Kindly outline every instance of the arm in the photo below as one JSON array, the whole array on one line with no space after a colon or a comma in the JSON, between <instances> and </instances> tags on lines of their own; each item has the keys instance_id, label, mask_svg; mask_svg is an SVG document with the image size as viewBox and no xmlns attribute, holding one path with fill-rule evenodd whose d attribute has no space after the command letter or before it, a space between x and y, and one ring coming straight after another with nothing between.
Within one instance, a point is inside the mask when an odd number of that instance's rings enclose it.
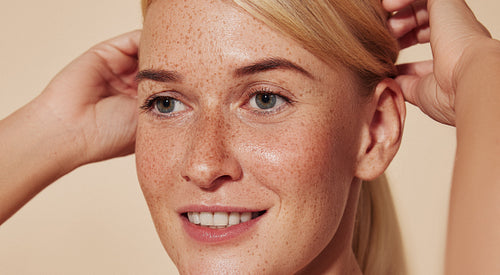
<instances>
[{"instance_id":1,"label":"arm","mask_svg":"<svg viewBox=\"0 0 500 275\"><path fill-rule=\"evenodd\" d=\"M446 262L446 268L447 274L498 274L500 270L500 205L500 101L500 45L493 43L492 48L484 47L478 52L471 54L470 59L462 69L457 85L457 96L455 105L456 113L457 139L457 147L450 201Z\"/></svg>"},{"instance_id":2,"label":"arm","mask_svg":"<svg viewBox=\"0 0 500 275\"><path fill-rule=\"evenodd\" d=\"M0 225L35 195L61 176L84 164L133 153L134 149L137 114L135 76L137 68L137 54L140 32L135 31L102 43L94 47L73 62L57 75L39 96L22 108L0 122L0 207Z\"/></svg>"},{"instance_id":3,"label":"arm","mask_svg":"<svg viewBox=\"0 0 500 275\"><path fill-rule=\"evenodd\" d=\"M416 44L430 42L434 61L402 65L397 80L402 87L406 99L438 122L457 126L457 145L450 200L445 270L447 274L497 274L500 270L500 208L498 204L500 197L500 43L492 39L487 31L476 19L463 0L429 0L427 5L421 1L403 0L384 0L384 6L389 11L400 11L389 20L389 26L393 33L399 40L402 48Z\"/></svg>"},{"instance_id":4,"label":"arm","mask_svg":"<svg viewBox=\"0 0 500 275\"><path fill-rule=\"evenodd\" d=\"M47 108L35 100L0 122L0 163L2 168L0 172L0 223L2 223L18 210L23 205L49 184L78 166L78 156L72 154L80 149L74 139L64 133L64 130L57 126L57 121L47 112Z\"/></svg>"}]
</instances>

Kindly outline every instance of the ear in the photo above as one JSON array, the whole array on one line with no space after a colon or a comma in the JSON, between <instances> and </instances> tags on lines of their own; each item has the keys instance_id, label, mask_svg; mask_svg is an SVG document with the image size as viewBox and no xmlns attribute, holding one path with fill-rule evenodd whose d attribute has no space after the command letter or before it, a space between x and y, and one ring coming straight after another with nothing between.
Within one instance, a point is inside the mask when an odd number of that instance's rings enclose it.
<instances>
[{"instance_id":1,"label":"ear","mask_svg":"<svg viewBox=\"0 0 500 275\"><path fill-rule=\"evenodd\" d=\"M382 174L391 162L400 146L406 113L406 109L402 92L399 85L392 79L387 78L381 81L377 86L368 104L365 122L362 131L362 139L355 172L355 176L362 180L368 181L373 180Z\"/></svg>"}]
</instances>

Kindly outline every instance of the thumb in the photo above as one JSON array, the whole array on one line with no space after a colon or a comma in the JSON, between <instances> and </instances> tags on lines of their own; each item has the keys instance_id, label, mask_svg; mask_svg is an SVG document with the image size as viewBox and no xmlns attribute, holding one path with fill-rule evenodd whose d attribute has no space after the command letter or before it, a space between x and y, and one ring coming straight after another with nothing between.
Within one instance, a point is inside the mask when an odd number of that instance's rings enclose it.
<instances>
[{"instance_id":1,"label":"thumb","mask_svg":"<svg viewBox=\"0 0 500 275\"><path fill-rule=\"evenodd\" d=\"M449 94L443 92L437 83L433 73L431 73L421 77L414 75L402 75L397 77L396 81L401 87L405 100L421 109L426 114L438 122L450 125L455 125L455 115L453 107L454 98Z\"/></svg>"}]
</instances>

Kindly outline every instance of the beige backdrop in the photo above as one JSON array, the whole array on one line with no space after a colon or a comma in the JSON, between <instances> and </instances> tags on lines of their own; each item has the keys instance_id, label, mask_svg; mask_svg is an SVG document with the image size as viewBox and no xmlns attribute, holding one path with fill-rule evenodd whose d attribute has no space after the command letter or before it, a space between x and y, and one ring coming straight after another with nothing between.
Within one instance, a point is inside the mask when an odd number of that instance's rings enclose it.
<instances>
[{"instance_id":1,"label":"beige backdrop","mask_svg":"<svg viewBox=\"0 0 500 275\"><path fill-rule=\"evenodd\" d=\"M130 157L104 162L83 167L59 180L39 195L8 221L0 227L0 274L177 274L175 269L163 249L156 234L136 178L134 158ZM59 70L72 59L97 42L141 26L141 20L139 0L88 0L82 1L46 0L4 1L0 12L0 59L3 63L0 67L0 118L4 117L36 96ZM449 185L454 154L455 138L454 128L442 126L420 114L414 107L410 105L402 148L388 171L401 223L409 266L410 274L442 274L442 268ZM483 0L474 2L468 3L496 38L500 37L500 19L497 15L500 8L498 0ZM425 47L403 52L401 60L416 60L430 57L430 50Z\"/></svg>"}]
</instances>

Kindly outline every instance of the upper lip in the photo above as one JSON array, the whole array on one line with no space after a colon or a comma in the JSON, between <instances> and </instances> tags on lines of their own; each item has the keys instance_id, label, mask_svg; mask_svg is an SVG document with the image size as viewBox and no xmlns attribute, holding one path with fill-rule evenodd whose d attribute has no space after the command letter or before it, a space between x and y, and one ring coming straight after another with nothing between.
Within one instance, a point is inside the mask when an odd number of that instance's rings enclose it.
<instances>
[{"instance_id":1,"label":"upper lip","mask_svg":"<svg viewBox=\"0 0 500 275\"><path fill-rule=\"evenodd\" d=\"M268 207L253 207L233 206L211 205L189 205L178 208L176 211L181 214L183 213L190 212L245 212L258 212L262 211L267 210L270 208Z\"/></svg>"}]
</instances>

